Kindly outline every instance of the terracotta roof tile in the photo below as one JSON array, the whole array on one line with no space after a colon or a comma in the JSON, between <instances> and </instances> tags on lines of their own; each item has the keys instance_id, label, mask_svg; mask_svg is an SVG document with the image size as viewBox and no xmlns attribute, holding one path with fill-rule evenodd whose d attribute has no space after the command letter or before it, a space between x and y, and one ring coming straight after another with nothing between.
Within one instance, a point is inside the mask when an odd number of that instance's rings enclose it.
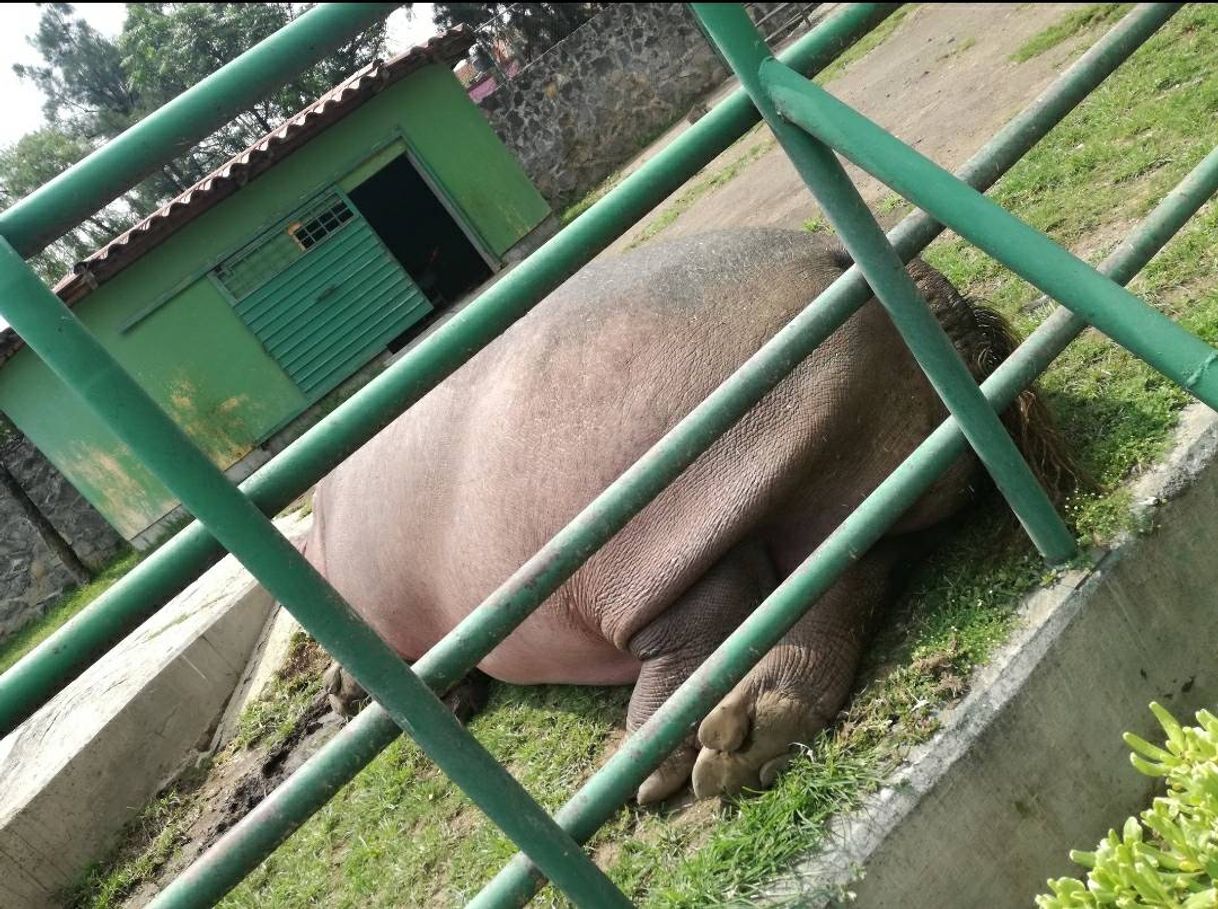
<instances>
[{"instance_id":1,"label":"terracotta roof tile","mask_svg":"<svg viewBox=\"0 0 1218 909\"><path fill-rule=\"evenodd\" d=\"M57 283L53 291L71 307L89 293L191 221L380 92L417 69L432 63L454 66L474 43L474 33L462 26L446 32L387 61L373 63L362 68L210 174L75 265L72 272ZM22 346L21 340L10 327L0 332L0 364Z\"/></svg>"}]
</instances>

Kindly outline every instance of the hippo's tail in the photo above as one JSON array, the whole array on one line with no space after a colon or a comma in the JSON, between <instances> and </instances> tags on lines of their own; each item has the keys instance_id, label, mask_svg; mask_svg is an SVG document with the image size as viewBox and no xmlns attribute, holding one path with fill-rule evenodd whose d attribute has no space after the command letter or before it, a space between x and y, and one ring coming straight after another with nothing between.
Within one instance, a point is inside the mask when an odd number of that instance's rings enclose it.
<instances>
[{"instance_id":1,"label":"hippo's tail","mask_svg":"<svg viewBox=\"0 0 1218 909\"><path fill-rule=\"evenodd\" d=\"M1055 503L1059 504L1074 491L1094 485L1071 454L1057 426L1038 389L1033 385L1023 390L1002 416L1003 422L1039 480ZM979 381L990 375L1018 346L1018 339L1008 321L994 310L973 300L968 301L976 327L975 342L965 352L970 370Z\"/></svg>"},{"instance_id":2,"label":"hippo's tail","mask_svg":"<svg viewBox=\"0 0 1218 909\"><path fill-rule=\"evenodd\" d=\"M995 310L960 293L945 276L919 258L913 258L906 267L940 323L964 359L972 375L980 384L1018 347L1018 338L1007 320ZM1003 423L1053 501L1058 505L1075 490L1092 487L1093 483L1073 458L1037 388L1033 385L1023 391L1002 416ZM838 254L844 267L852 262L847 251L841 248Z\"/></svg>"}]
</instances>

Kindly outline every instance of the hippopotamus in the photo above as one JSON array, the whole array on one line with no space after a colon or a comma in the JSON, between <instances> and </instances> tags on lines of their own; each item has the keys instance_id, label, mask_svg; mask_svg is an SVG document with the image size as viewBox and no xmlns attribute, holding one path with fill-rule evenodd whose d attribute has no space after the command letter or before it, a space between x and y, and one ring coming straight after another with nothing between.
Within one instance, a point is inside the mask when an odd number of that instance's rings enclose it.
<instances>
[{"instance_id":1,"label":"hippopotamus","mask_svg":"<svg viewBox=\"0 0 1218 909\"><path fill-rule=\"evenodd\" d=\"M365 445L317 486L305 555L365 620L408 662L419 658L692 409L853 263L844 249L825 233L747 228L652 243L586 266ZM946 417L946 411L879 303L872 298L635 517L478 665L481 672L510 684L633 685L626 726L635 730L743 620ZM699 798L768 785L796 743L809 741L844 705L874 617L925 534L967 506L985 480L972 454L962 457L828 592L636 792L640 804L662 801L690 783ZM940 273L916 258L907 270L976 379L984 378L1014 346L1010 330L997 314L964 298ZM1040 447L1050 429L1027 393L1003 418L1021 447ZM326 680L333 693L353 697L359 687L336 667Z\"/></svg>"}]
</instances>

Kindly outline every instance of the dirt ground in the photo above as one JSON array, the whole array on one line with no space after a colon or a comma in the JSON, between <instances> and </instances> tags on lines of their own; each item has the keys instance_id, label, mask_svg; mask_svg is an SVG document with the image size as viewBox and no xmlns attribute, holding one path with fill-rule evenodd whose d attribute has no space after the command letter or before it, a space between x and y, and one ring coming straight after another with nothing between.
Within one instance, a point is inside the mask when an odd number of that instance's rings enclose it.
<instances>
[{"instance_id":1,"label":"dirt ground","mask_svg":"<svg viewBox=\"0 0 1218 909\"><path fill-rule=\"evenodd\" d=\"M885 41L826 86L829 91L940 164L953 171L986 142L1006 121L1031 102L1075 55L1079 46L1096 40L1094 34L1079 35L1021 64L1008 59L1016 48L1081 4L1023 4L929 4L916 6ZM820 211L784 153L776 146L745 168L738 176L699 199L656 237L668 238L734 226L775 226L797 228ZM738 144L725 151L701 173L652 211L601 255L620 254L694 182L724 169L743 153ZM886 211L879 203L891 194L887 187L850 165L848 171L885 227L899 219L900 212ZM627 174L682 132L682 126L668 132L623 170ZM748 145L773 137L765 127Z\"/></svg>"}]
</instances>

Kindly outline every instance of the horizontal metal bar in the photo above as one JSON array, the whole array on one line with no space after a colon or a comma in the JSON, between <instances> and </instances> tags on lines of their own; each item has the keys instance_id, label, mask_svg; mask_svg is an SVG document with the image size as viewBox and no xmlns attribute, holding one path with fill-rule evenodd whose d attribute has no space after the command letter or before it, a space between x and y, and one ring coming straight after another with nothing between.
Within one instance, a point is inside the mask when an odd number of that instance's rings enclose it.
<instances>
[{"instance_id":1,"label":"horizontal metal bar","mask_svg":"<svg viewBox=\"0 0 1218 909\"><path fill-rule=\"evenodd\" d=\"M0 235L24 258L30 258L166 163L183 154L247 108L393 11L399 3L329 3L319 4L121 134L0 214Z\"/></svg>"},{"instance_id":2,"label":"horizontal metal bar","mask_svg":"<svg viewBox=\"0 0 1218 909\"><path fill-rule=\"evenodd\" d=\"M323 419L241 485L242 490L266 514L277 514L592 258L760 120L746 93L736 91L456 316ZM222 548L198 522L190 525L0 677L0 736L5 735L101 654L224 555ZM893 11L899 4L854 4L831 17L789 48L783 59L800 68L818 72Z\"/></svg>"},{"instance_id":3,"label":"horizontal metal bar","mask_svg":"<svg viewBox=\"0 0 1218 909\"><path fill-rule=\"evenodd\" d=\"M775 110L759 77L762 66L775 62L763 38L740 5L694 3L693 8L760 111L872 289L914 357L950 413L957 419L976 454L1042 554L1054 565L1073 559L1078 549L1072 535L998 417L988 405L959 353L927 304L840 162L827 146L784 121Z\"/></svg>"},{"instance_id":4,"label":"horizontal metal bar","mask_svg":"<svg viewBox=\"0 0 1218 909\"><path fill-rule=\"evenodd\" d=\"M555 540L422 659L414 669L435 691L443 691L477 662L488 643L502 639L578 567L709 445L715 436L732 425L870 297L870 290L857 269L849 270L584 511ZM398 730L386 713L374 703L283 783L170 886L184 893L206 893L212 900L237 883L397 736ZM977 153L959 171L961 178L982 189L991 185L1176 11L1177 5L1145 4L1131 12ZM902 259L911 259L944 229L920 211L905 218L889 235ZM250 845L245 851L234 848L239 841ZM497 621L497 631L485 623Z\"/></svg>"},{"instance_id":5,"label":"horizontal metal bar","mask_svg":"<svg viewBox=\"0 0 1218 909\"><path fill-rule=\"evenodd\" d=\"M345 666L431 758L519 847L528 850L573 900L582 905L629 906L629 902L577 845L458 721L452 713L352 609L274 526L224 475L149 396L6 242L0 239L0 312L47 364L213 534L337 661Z\"/></svg>"},{"instance_id":6,"label":"horizontal metal bar","mask_svg":"<svg viewBox=\"0 0 1218 909\"><path fill-rule=\"evenodd\" d=\"M814 84L773 60L763 65L761 76L783 117L826 143L1068 308L1212 408L1218 409L1218 351L1042 234L997 205Z\"/></svg>"},{"instance_id":7,"label":"horizontal metal bar","mask_svg":"<svg viewBox=\"0 0 1218 909\"><path fill-rule=\"evenodd\" d=\"M580 842L589 839L613 814L706 713L741 679L753 662L797 622L851 563L871 546L967 449L966 441L954 418L947 418L728 639L610 759L555 816ZM1117 249L1101 268L1122 284L1132 278L1218 189L1218 152L1211 152ZM982 384L981 390L995 411L1004 410L1072 341L1086 324L1062 308L1041 326ZM523 856L517 856L467 907L483 909L523 906L544 882Z\"/></svg>"}]
</instances>

